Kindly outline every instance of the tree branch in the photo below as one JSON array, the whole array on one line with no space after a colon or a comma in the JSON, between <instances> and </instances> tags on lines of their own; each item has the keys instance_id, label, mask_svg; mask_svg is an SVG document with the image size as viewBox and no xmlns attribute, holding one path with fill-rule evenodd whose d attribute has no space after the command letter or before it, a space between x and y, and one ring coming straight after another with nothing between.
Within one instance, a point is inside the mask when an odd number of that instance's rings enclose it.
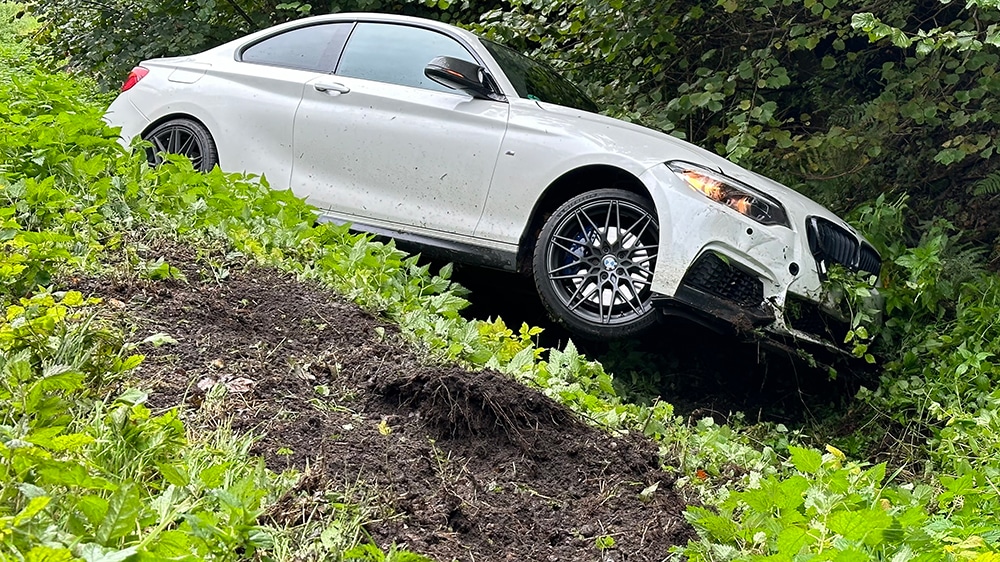
<instances>
[{"instance_id":1,"label":"tree branch","mask_svg":"<svg viewBox=\"0 0 1000 562\"><path fill-rule=\"evenodd\" d=\"M251 27L251 32L256 25L256 22L250 17L248 13L241 8L234 0L226 0L227 3L231 5L234 9Z\"/></svg>"}]
</instances>

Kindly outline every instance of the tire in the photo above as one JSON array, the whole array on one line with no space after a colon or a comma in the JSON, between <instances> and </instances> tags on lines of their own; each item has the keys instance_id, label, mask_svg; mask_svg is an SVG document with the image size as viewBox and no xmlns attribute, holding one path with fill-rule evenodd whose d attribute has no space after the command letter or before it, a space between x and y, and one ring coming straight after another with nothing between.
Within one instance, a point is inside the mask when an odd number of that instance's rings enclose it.
<instances>
[{"instance_id":1,"label":"tire","mask_svg":"<svg viewBox=\"0 0 1000 562\"><path fill-rule=\"evenodd\" d=\"M551 316L572 331L588 339L618 339L639 334L655 324L656 314L651 305L653 272L659 249L658 223L652 202L636 194L618 189L600 189L576 196L559 207L548 219L541 230L533 255L533 278L542 301Z\"/></svg>"},{"instance_id":2,"label":"tire","mask_svg":"<svg viewBox=\"0 0 1000 562\"><path fill-rule=\"evenodd\" d=\"M159 165L163 160L162 153L184 155L190 159L195 170L207 172L219 163L217 147L209 132L202 124L190 119L174 119L162 123L142 137L153 144L152 148L147 149L147 157L151 165Z\"/></svg>"}]
</instances>

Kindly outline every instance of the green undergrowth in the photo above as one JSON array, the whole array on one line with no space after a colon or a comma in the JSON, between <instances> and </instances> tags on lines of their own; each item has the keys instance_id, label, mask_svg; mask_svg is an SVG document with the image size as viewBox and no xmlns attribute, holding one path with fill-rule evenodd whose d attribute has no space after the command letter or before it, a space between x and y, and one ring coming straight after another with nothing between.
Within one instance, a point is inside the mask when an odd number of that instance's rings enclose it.
<instances>
[{"instance_id":1,"label":"green undergrowth","mask_svg":"<svg viewBox=\"0 0 1000 562\"><path fill-rule=\"evenodd\" d=\"M250 437L191 433L174 411L155 416L143 405L144 393L126 388L129 372L142 362L142 343L128 342L100 322L103 304L63 290L58 280L80 271L101 272L110 261L151 278L170 277L170 263L140 261L130 240L171 237L197 247L227 246L230 254L316 281L399 324L409 339L436 360L497 369L566 405L591 423L612 432L641 432L660 445L666 467L701 505L687 510L700 538L673 554L695 560L992 560L1000 538L992 516L999 511L1000 392L995 392L1000 298L996 283L943 222L909 233L902 225L905 205L879 201L858 212L858 220L887 258L888 322L882 332L854 330L865 346L888 358L879 390L865 391L857 404L871 414L869 426L834 442L861 460L851 460L835 446L812 450L814 437L776 425L718 426L709 418L688 426L664 400L625 400L601 365L582 356L573 346L544 350L534 344L538 328L511 329L500 320L468 321L458 314L466 303L447 266L436 272L395 248L330 224L314 225L315 211L288 191L271 190L264 179L220 172L196 173L185 159L173 158L156 169L121 147L101 119L105 103L86 82L40 68L25 38L32 25L11 3L0 3L0 73L10 81L0 92L0 311L0 484L0 560L284 559L299 555L322 559L405 560L417 556L391 546L385 551L363 540L364 507L336 498L337 509L307 528L285 529L267 519L268 505L294 487L295 474L273 475L246 453ZM877 433L898 436L886 463L869 463L866 447Z\"/></svg>"}]
</instances>

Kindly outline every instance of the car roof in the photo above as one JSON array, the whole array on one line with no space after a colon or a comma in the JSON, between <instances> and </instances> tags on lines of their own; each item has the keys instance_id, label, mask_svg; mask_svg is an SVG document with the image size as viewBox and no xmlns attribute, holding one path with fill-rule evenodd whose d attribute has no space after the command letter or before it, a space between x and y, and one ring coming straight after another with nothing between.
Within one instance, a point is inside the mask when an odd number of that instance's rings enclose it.
<instances>
[{"instance_id":1,"label":"car roof","mask_svg":"<svg viewBox=\"0 0 1000 562\"><path fill-rule=\"evenodd\" d=\"M438 30L450 34L462 36L468 41L478 41L478 36L473 33L459 27L430 19L401 15L366 12L349 12L345 13L331 14L313 16L293 20L252 33L240 39L240 41L267 35L283 30L312 24L332 22L373 22L407 24Z\"/></svg>"}]
</instances>

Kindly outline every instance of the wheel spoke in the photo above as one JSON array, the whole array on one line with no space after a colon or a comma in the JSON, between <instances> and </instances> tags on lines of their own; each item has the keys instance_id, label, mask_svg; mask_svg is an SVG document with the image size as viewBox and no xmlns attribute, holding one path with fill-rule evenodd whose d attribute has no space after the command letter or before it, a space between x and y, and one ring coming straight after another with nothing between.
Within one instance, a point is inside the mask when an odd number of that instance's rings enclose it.
<instances>
[{"instance_id":1,"label":"wheel spoke","mask_svg":"<svg viewBox=\"0 0 1000 562\"><path fill-rule=\"evenodd\" d=\"M617 303L619 299L620 292L617 283L612 286L611 291L611 301L609 305L607 323L610 323Z\"/></svg>"},{"instance_id":2,"label":"wheel spoke","mask_svg":"<svg viewBox=\"0 0 1000 562\"><path fill-rule=\"evenodd\" d=\"M548 272L550 275L572 267L578 265L583 264L583 259L577 259L574 262L560 266L554 269L549 270Z\"/></svg>"},{"instance_id":3,"label":"wheel spoke","mask_svg":"<svg viewBox=\"0 0 1000 562\"><path fill-rule=\"evenodd\" d=\"M167 152L167 149L163 142L162 136L158 136L153 138L154 146L155 144L157 154Z\"/></svg>"},{"instance_id":4,"label":"wheel spoke","mask_svg":"<svg viewBox=\"0 0 1000 562\"><path fill-rule=\"evenodd\" d=\"M577 295L581 294L584 288L592 285L585 282L581 282L577 289L571 297L567 304L570 311L573 311L589 298L593 294L593 290L592 292L586 294L582 294L582 298L576 304L572 304ZM597 286L595 283L594 286L596 291Z\"/></svg>"},{"instance_id":5,"label":"wheel spoke","mask_svg":"<svg viewBox=\"0 0 1000 562\"><path fill-rule=\"evenodd\" d=\"M557 241L553 240L552 243L553 245L558 247L563 250L567 253L575 257L577 257L575 252L571 249L563 245ZM582 259L580 258L578 257L578 259Z\"/></svg>"},{"instance_id":6,"label":"wheel spoke","mask_svg":"<svg viewBox=\"0 0 1000 562\"><path fill-rule=\"evenodd\" d=\"M579 272L579 273L564 275L553 275L551 274L547 277L551 280L579 279L585 279L588 272Z\"/></svg>"},{"instance_id":7,"label":"wheel spoke","mask_svg":"<svg viewBox=\"0 0 1000 562\"><path fill-rule=\"evenodd\" d=\"M175 129L171 129L168 144L169 154L178 154L177 149L180 143L180 132Z\"/></svg>"},{"instance_id":8,"label":"wheel spoke","mask_svg":"<svg viewBox=\"0 0 1000 562\"><path fill-rule=\"evenodd\" d=\"M638 282L645 286L650 285L652 280L652 273L647 270L639 270L635 271L630 271L627 277L634 282Z\"/></svg>"},{"instance_id":9,"label":"wheel spoke","mask_svg":"<svg viewBox=\"0 0 1000 562\"><path fill-rule=\"evenodd\" d=\"M178 149L177 153L186 156L191 157L192 153L190 149L195 144L195 140L193 136L188 136L186 140L181 145Z\"/></svg>"},{"instance_id":10,"label":"wheel spoke","mask_svg":"<svg viewBox=\"0 0 1000 562\"><path fill-rule=\"evenodd\" d=\"M627 249L630 253L649 250L653 250L658 249L658 244L645 244L647 245L634 246Z\"/></svg>"},{"instance_id":11,"label":"wheel spoke","mask_svg":"<svg viewBox=\"0 0 1000 562\"><path fill-rule=\"evenodd\" d=\"M557 239L574 244L582 246L586 246L586 240L581 241L581 240L557 234L553 234L553 238Z\"/></svg>"},{"instance_id":12,"label":"wheel spoke","mask_svg":"<svg viewBox=\"0 0 1000 562\"><path fill-rule=\"evenodd\" d=\"M617 202L612 200L608 205L606 214L604 231L607 243L611 243L609 239L607 239L608 233L610 233L612 212Z\"/></svg>"},{"instance_id":13,"label":"wheel spoke","mask_svg":"<svg viewBox=\"0 0 1000 562\"><path fill-rule=\"evenodd\" d=\"M638 241L640 241L648 225L652 223L652 216L646 214L642 219L638 220L634 223L627 229L623 235L623 238L627 236L632 233L632 229L636 227L637 225L642 224L642 228L639 233L634 235L635 239Z\"/></svg>"},{"instance_id":14,"label":"wheel spoke","mask_svg":"<svg viewBox=\"0 0 1000 562\"><path fill-rule=\"evenodd\" d=\"M640 266L646 262L652 260L656 258L656 254L651 254L649 255L632 259L632 264Z\"/></svg>"},{"instance_id":15,"label":"wheel spoke","mask_svg":"<svg viewBox=\"0 0 1000 562\"><path fill-rule=\"evenodd\" d=\"M603 244L607 244L606 232L601 232L601 229L593 221L590 216L583 212L583 209L577 212L578 219L581 214L585 217L591 226L598 235L600 239L599 241Z\"/></svg>"},{"instance_id":16,"label":"wheel spoke","mask_svg":"<svg viewBox=\"0 0 1000 562\"><path fill-rule=\"evenodd\" d=\"M625 299L625 301L632 309L635 314L641 314L641 311L633 304L633 300L640 302L639 292L636 288L634 283L630 276L625 278L632 292L633 298L631 299Z\"/></svg>"},{"instance_id":17,"label":"wheel spoke","mask_svg":"<svg viewBox=\"0 0 1000 562\"><path fill-rule=\"evenodd\" d=\"M606 282L599 282L597 289L597 300L599 316L601 323L606 323L604 317L604 286ZM608 322L610 322L610 308L609 311L609 317Z\"/></svg>"}]
</instances>

